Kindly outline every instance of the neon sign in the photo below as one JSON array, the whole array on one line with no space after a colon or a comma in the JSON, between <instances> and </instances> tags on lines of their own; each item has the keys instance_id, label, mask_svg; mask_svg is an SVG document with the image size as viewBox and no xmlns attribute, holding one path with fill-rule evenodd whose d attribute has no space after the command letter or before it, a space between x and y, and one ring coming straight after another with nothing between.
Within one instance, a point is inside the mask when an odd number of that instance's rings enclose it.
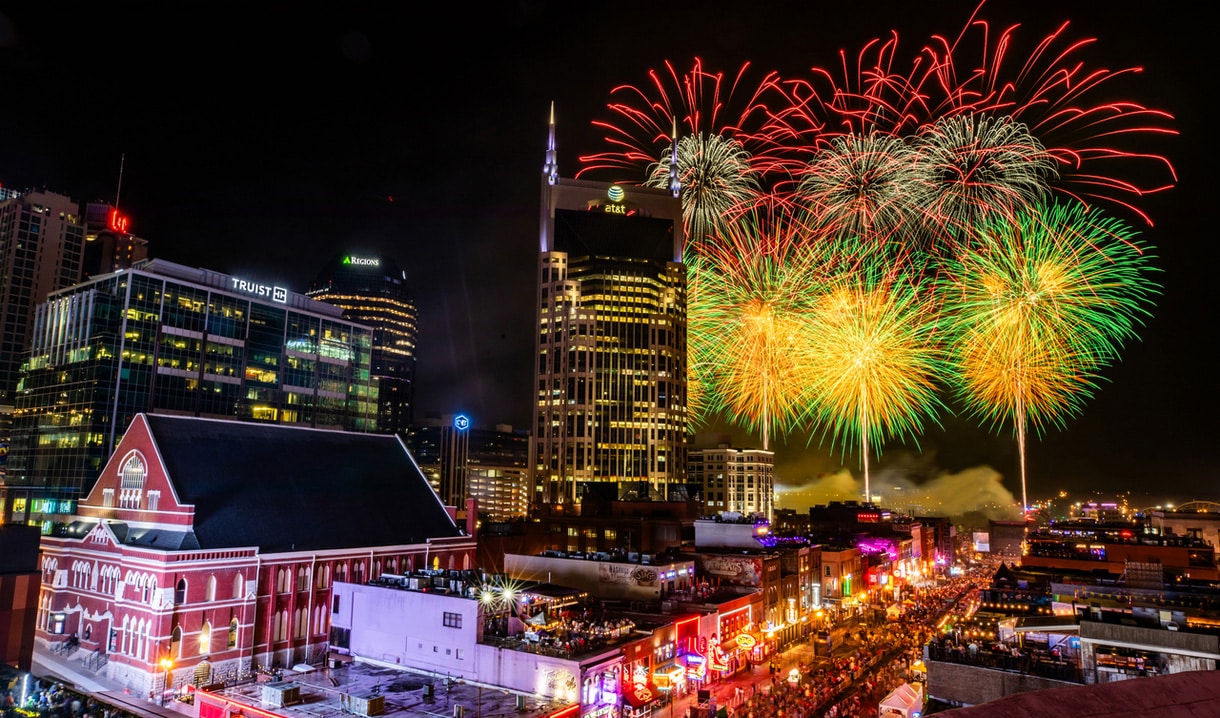
<instances>
[{"instance_id":1,"label":"neon sign","mask_svg":"<svg viewBox=\"0 0 1220 718\"><path fill-rule=\"evenodd\" d=\"M454 419L454 427L460 431L464 431L468 429L470 424L469 418L464 415L457 415Z\"/></svg>"},{"instance_id":2,"label":"neon sign","mask_svg":"<svg viewBox=\"0 0 1220 718\"><path fill-rule=\"evenodd\" d=\"M342 264L351 266L374 267L380 267L380 260L377 258L372 258L353 256L346 256L343 260Z\"/></svg>"},{"instance_id":3,"label":"neon sign","mask_svg":"<svg viewBox=\"0 0 1220 718\"><path fill-rule=\"evenodd\" d=\"M757 641L749 634L742 633L736 636L735 640L740 649L748 650L754 647Z\"/></svg>"},{"instance_id":4,"label":"neon sign","mask_svg":"<svg viewBox=\"0 0 1220 718\"><path fill-rule=\"evenodd\" d=\"M231 280L233 290L260 297L269 298L278 303L287 303L287 289L282 287L267 285L233 277Z\"/></svg>"},{"instance_id":5,"label":"neon sign","mask_svg":"<svg viewBox=\"0 0 1220 718\"><path fill-rule=\"evenodd\" d=\"M608 204L603 206L603 212L608 213L626 215L627 213L627 209L625 205L617 204Z\"/></svg>"},{"instance_id":6,"label":"neon sign","mask_svg":"<svg viewBox=\"0 0 1220 718\"><path fill-rule=\"evenodd\" d=\"M607 190L607 197L614 202L621 202L625 196L625 191L620 185L612 185Z\"/></svg>"},{"instance_id":7,"label":"neon sign","mask_svg":"<svg viewBox=\"0 0 1220 718\"><path fill-rule=\"evenodd\" d=\"M108 226L110 230L122 233L127 233L130 222L129 218L121 214L117 209L111 208L108 219Z\"/></svg>"}]
</instances>

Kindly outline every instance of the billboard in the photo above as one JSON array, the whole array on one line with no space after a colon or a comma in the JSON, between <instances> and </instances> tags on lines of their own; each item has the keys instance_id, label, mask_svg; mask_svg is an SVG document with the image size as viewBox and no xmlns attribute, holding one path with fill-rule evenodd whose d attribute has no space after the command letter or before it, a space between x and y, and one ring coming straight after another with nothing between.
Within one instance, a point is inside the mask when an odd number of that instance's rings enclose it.
<instances>
[{"instance_id":1,"label":"billboard","mask_svg":"<svg viewBox=\"0 0 1220 718\"><path fill-rule=\"evenodd\" d=\"M757 557L734 555L724 556L702 556L701 560L703 573L710 578L718 579L724 584L754 587L759 587L761 584L763 559Z\"/></svg>"}]
</instances>

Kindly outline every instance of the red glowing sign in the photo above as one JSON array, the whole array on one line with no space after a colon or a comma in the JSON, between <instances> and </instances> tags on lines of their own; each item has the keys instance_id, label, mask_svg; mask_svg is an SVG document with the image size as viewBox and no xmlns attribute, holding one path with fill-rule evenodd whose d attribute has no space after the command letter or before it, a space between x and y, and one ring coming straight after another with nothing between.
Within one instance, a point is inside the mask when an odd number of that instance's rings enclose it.
<instances>
[{"instance_id":1,"label":"red glowing sign","mask_svg":"<svg viewBox=\"0 0 1220 718\"><path fill-rule=\"evenodd\" d=\"M127 233L129 226L129 218L119 213L118 209L111 208L109 215L108 224L110 230L122 233Z\"/></svg>"}]
</instances>

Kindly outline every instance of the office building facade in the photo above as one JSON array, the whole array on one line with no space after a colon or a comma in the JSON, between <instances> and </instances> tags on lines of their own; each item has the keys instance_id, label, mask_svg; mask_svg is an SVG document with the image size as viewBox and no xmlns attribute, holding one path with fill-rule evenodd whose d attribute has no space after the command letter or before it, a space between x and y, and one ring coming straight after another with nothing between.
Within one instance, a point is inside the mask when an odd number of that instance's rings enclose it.
<instances>
[{"instance_id":1,"label":"office building facade","mask_svg":"<svg viewBox=\"0 0 1220 718\"><path fill-rule=\"evenodd\" d=\"M406 434L412 424L413 416L418 318L415 301L406 283L406 273L388 258L368 255L346 254L332 259L312 283L306 294L310 297L342 308L347 319L369 326L373 330L371 371L378 388L377 428L382 432Z\"/></svg>"},{"instance_id":2,"label":"office building facade","mask_svg":"<svg viewBox=\"0 0 1220 718\"><path fill-rule=\"evenodd\" d=\"M8 473L3 486L5 519L50 524L73 512L75 501L88 492L103 465L137 412L234 419L361 432L376 428L376 388L370 376L372 330L342 317L341 309L273 285L158 260L146 260L129 270L101 276L52 294L35 311L30 354L17 397Z\"/></svg>"},{"instance_id":3,"label":"office building facade","mask_svg":"<svg viewBox=\"0 0 1220 718\"><path fill-rule=\"evenodd\" d=\"M691 449L688 456L688 482L701 488L702 502L706 513L735 512L743 515L760 514L771 520L774 507L774 451L732 448L723 444L715 448Z\"/></svg>"},{"instance_id":4,"label":"office building facade","mask_svg":"<svg viewBox=\"0 0 1220 718\"><path fill-rule=\"evenodd\" d=\"M537 447L533 503L538 504L579 504L582 483L646 486L652 498L666 499L671 486L684 481L687 429L686 374L686 268L681 262L684 232L677 181L668 190L559 178L556 160L553 117L542 181L534 431Z\"/></svg>"}]
</instances>

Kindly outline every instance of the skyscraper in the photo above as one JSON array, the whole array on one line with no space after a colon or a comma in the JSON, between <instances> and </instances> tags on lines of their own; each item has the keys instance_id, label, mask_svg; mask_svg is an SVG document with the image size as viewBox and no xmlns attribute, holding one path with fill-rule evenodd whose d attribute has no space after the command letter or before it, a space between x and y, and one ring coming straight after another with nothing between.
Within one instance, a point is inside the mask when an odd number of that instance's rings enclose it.
<instances>
[{"instance_id":1,"label":"skyscraper","mask_svg":"<svg viewBox=\"0 0 1220 718\"><path fill-rule=\"evenodd\" d=\"M621 493L646 487L650 497L666 499L670 485L681 483L685 473L687 426L686 379L686 269L681 261L684 235L676 171L669 190L560 178L556 159L554 116L552 111L541 198L535 421L537 448L533 503L566 504L580 502L579 486L588 482L615 483Z\"/></svg>"},{"instance_id":2,"label":"skyscraper","mask_svg":"<svg viewBox=\"0 0 1220 718\"><path fill-rule=\"evenodd\" d=\"M352 254L346 254L332 259L312 283L306 294L310 297L342 308L347 319L366 325L372 329L372 374L378 386L378 430L388 433L406 434L412 424L416 367L417 313L413 297L406 284L406 273L393 262L383 257Z\"/></svg>"},{"instance_id":3,"label":"skyscraper","mask_svg":"<svg viewBox=\"0 0 1220 718\"><path fill-rule=\"evenodd\" d=\"M7 443L10 433L14 402L14 391L20 376L22 362L27 354L31 322L35 307L52 291L69 286L79 281L85 236L85 229L77 203L68 197L44 190L20 192L0 191L0 444Z\"/></svg>"},{"instance_id":4,"label":"skyscraper","mask_svg":"<svg viewBox=\"0 0 1220 718\"><path fill-rule=\"evenodd\" d=\"M30 356L17 396L8 474L0 488L7 519L51 524L74 512L76 500L90 490L100 470L136 414L143 412L244 420L353 431L375 430L376 389L370 378L371 329L343 318L341 309L270 284L157 260L138 263L130 270L103 275L51 294L35 311Z\"/></svg>"}]
</instances>

